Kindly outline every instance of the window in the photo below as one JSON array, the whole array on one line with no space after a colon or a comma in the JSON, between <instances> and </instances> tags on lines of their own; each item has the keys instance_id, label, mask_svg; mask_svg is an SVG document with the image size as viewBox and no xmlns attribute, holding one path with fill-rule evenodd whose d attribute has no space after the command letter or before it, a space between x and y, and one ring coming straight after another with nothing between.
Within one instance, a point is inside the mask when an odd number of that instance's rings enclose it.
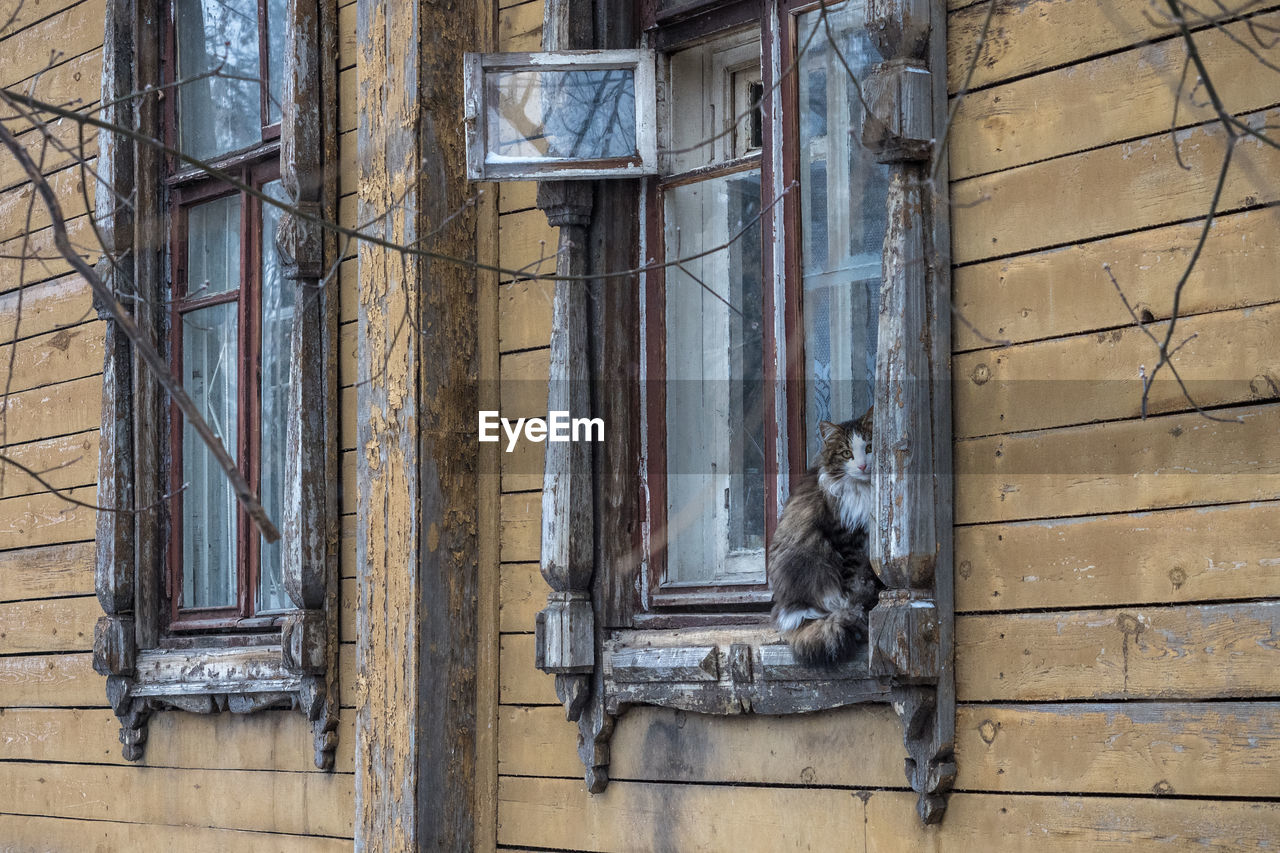
<instances>
[{"instance_id":1,"label":"window","mask_svg":"<svg viewBox=\"0 0 1280 853\"><path fill-rule=\"evenodd\" d=\"M888 170L861 143L862 107L840 57L861 77L876 58L856 3L843 3L828 10L829 40L817 9L785 13L779 31L781 67L796 69L778 83L780 110L762 110L761 29L756 25L676 49L664 57L668 98L658 114L662 170L648 199L658 218L648 238L660 267L647 275L646 321L649 374L666 380L650 384L648 470L652 535L644 607L649 612L714 609L761 613L770 600L764 564L768 537L786 499L787 474L800 474L820 449L819 421L858 418L871 404ZM771 247L761 240L766 227L778 235ZM781 183L761 180L766 170L781 177Z\"/></svg>"},{"instance_id":2,"label":"window","mask_svg":"<svg viewBox=\"0 0 1280 853\"><path fill-rule=\"evenodd\" d=\"M134 516L99 513L97 587L105 613L95 632L94 667L108 677L108 697L120 721L126 758L141 758L149 714L168 708L209 713L296 707L313 722L318 767L332 766L336 719L336 549L337 504L328 493L336 476L336 378L324 368L336 336L337 303L320 285L326 258L336 258L336 244L309 220L336 214L336 168L321 162L336 159L333 9L311 0L108 0L107 33L138 31L109 44L102 91L108 118L163 142L182 156L103 135L103 159L117 196L136 195L136 218L100 195L98 217L117 248L110 283L134 305L135 319L168 358L171 374L185 390L284 536L269 544L243 509L220 465L173 401L108 323L99 498L107 504L160 507Z\"/></svg>"},{"instance_id":3,"label":"window","mask_svg":"<svg viewBox=\"0 0 1280 853\"><path fill-rule=\"evenodd\" d=\"M950 507L949 274L945 159L933 173L933 128L942 126L946 104L945 4L938 0L803 0L660 3L646 6L643 43L656 49L658 170L642 184L553 182L539 188L539 203L560 232L558 270L586 270L600 280L556 282L549 404L569 400L606 415L611 430L602 450L547 445L544 468L542 573L552 589L536 623L537 666L556 676L556 690L579 731L579 751L592 792L607 785L608 741L615 717L633 705L651 704L713 714L791 714L890 700L904 722L905 766L923 821L939 821L955 771ZM835 667L800 665L768 620L767 550L792 477L803 471L819 446L818 423L860 416L873 401L877 520L871 532L873 562L885 587L870 614L867 656ZM549 0L548 21L570 20L578 0ZM542 177L581 177L568 160ZM617 467L639 458L636 484ZM617 380L636 364L634 391ZM588 369L594 381L589 396L577 381ZM640 209L641 230L628 219L627 205ZM553 28L550 41L582 36ZM612 270L643 269L638 282ZM630 243L638 250L628 263L619 248ZM503 93L479 92L477 104Z\"/></svg>"}]
</instances>

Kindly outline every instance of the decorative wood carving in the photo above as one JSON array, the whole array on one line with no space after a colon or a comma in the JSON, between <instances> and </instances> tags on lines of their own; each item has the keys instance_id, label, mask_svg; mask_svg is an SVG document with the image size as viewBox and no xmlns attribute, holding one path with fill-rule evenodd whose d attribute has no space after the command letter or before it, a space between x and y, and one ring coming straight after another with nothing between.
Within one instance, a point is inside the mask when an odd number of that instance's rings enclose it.
<instances>
[{"instance_id":1,"label":"decorative wood carving","mask_svg":"<svg viewBox=\"0 0 1280 853\"><path fill-rule=\"evenodd\" d=\"M866 86L871 117L864 125L863 143L890 169L886 233L884 241L876 371L873 449L876 472L876 522L871 544L873 566L886 586L869 617L869 670L892 685L894 708L903 721L907 779L920 796L918 810L925 823L940 822L954 776L954 692L939 685L950 682L952 604L949 582L939 598L938 573L951 573L950 564L938 564L945 537L938 516L938 503L951 497L939 492L936 458L941 452L934 421L936 411L951 404L946 391L949 365L936 363L935 337L950 326L938 324L939 292L948 293L948 270L930 262L935 204L929 177L932 148L935 85L930 72L931 0L867 0L867 28L885 61L874 67Z\"/></svg>"},{"instance_id":2,"label":"decorative wood carving","mask_svg":"<svg viewBox=\"0 0 1280 853\"><path fill-rule=\"evenodd\" d=\"M319 286L326 258L336 250L315 222L288 215L280 234L287 274L298 286L292 342L289 485L286 491L285 586L298 611L288 616L280 633L263 645L158 650L163 542L162 509L98 513L96 589L105 614L95 626L93 668L107 677L107 696L120 722L124 758L142 758L148 718L157 710L250 713L267 708L295 708L313 722L316 766L330 770L337 741L337 494L329 489L338 471L334 441L336 430L336 302ZM336 72L333 66L336 7L332 0L288 0L281 168L283 183L296 207L317 221L336 215ZM116 292L139 296L137 323L155 338L158 322L146 306L163 305L167 286L159 259L165 225L157 154L148 147L105 132L101 133L97 214L110 255L101 270ZM137 447L159 448L161 393L153 379L134 363L129 345L107 319L98 502L125 510L154 502L162 481L158 451L135 452ZM157 21L163 21L161 0L111 0L106 13L103 84L104 119L159 137L156 99L132 97L159 76ZM136 195L138 215L116 198Z\"/></svg>"}]
</instances>

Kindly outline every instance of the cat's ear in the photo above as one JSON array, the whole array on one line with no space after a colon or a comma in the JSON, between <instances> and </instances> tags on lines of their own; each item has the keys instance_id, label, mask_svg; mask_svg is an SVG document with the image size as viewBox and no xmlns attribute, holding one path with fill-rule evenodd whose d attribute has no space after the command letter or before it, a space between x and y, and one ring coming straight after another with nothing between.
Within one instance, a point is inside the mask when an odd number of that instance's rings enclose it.
<instances>
[{"instance_id":1,"label":"cat's ear","mask_svg":"<svg viewBox=\"0 0 1280 853\"><path fill-rule=\"evenodd\" d=\"M842 434L842 430L838 425L829 421L822 420L819 424L819 428L820 434L824 443L830 442Z\"/></svg>"},{"instance_id":2,"label":"cat's ear","mask_svg":"<svg viewBox=\"0 0 1280 853\"><path fill-rule=\"evenodd\" d=\"M873 407L869 407L867 411L858 420L855 425L856 430L862 435L869 437L872 435L873 417Z\"/></svg>"}]
</instances>

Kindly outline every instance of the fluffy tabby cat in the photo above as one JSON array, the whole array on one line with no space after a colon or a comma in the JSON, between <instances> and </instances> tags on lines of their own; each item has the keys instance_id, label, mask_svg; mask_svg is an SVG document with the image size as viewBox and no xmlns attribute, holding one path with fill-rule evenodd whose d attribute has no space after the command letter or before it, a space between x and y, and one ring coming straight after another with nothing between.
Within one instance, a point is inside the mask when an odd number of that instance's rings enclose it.
<instances>
[{"instance_id":1,"label":"fluffy tabby cat","mask_svg":"<svg viewBox=\"0 0 1280 853\"><path fill-rule=\"evenodd\" d=\"M871 443L872 410L868 410L861 418L837 425L823 420L820 427L823 443L818 462L794 485L770 546L769 574L774 597L773 619L798 660L811 666L847 661L867 636L867 612L875 604L881 585L870 565L868 531L872 521L874 494Z\"/></svg>"}]
</instances>

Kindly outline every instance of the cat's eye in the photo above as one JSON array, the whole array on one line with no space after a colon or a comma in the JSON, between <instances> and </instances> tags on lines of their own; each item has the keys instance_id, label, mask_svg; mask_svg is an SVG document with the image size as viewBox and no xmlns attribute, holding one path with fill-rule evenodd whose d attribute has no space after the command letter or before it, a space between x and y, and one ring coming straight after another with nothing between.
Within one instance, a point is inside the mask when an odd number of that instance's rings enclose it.
<instances>
[{"instance_id":1,"label":"cat's eye","mask_svg":"<svg viewBox=\"0 0 1280 853\"><path fill-rule=\"evenodd\" d=\"M870 442L867 442L864 447L864 453L871 454L872 446Z\"/></svg>"}]
</instances>

